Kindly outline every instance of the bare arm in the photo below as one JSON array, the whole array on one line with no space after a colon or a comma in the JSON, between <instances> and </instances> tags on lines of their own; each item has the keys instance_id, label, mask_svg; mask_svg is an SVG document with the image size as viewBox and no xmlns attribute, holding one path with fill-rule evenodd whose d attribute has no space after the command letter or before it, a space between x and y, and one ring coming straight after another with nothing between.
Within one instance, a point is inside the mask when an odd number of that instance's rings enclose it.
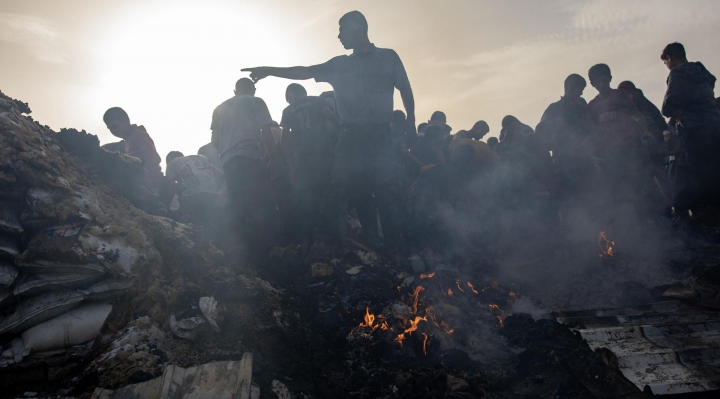
<instances>
[{"instance_id":1,"label":"bare arm","mask_svg":"<svg viewBox=\"0 0 720 399\"><path fill-rule=\"evenodd\" d=\"M325 119L335 126L336 128L340 128L341 124L339 120L335 114L330 108L329 106L326 106L322 108L322 112Z\"/></svg>"},{"instance_id":2,"label":"bare arm","mask_svg":"<svg viewBox=\"0 0 720 399\"><path fill-rule=\"evenodd\" d=\"M294 80L305 80L313 78L313 76L310 67L297 66L299 67L265 67L245 68L240 71L246 72L250 72L250 78L256 82L266 77L271 76Z\"/></svg>"},{"instance_id":3,"label":"bare arm","mask_svg":"<svg viewBox=\"0 0 720 399\"><path fill-rule=\"evenodd\" d=\"M416 135L415 116L415 104L412 89L409 85L407 87L399 90L401 95L401 97L407 116L404 129L407 134Z\"/></svg>"}]
</instances>

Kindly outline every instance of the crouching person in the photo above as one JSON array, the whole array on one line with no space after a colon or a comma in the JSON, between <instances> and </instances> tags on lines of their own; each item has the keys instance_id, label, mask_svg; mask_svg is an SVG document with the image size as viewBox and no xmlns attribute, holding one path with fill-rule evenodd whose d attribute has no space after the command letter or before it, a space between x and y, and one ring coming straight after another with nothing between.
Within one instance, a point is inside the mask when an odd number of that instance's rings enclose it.
<instances>
[{"instance_id":1,"label":"crouching person","mask_svg":"<svg viewBox=\"0 0 720 399\"><path fill-rule=\"evenodd\" d=\"M179 212L190 221L196 223L206 223L217 197L218 187L218 180L223 180L223 173L212 165L207 157L200 155L194 155L184 156L181 152L172 151L166 156L167 170L166 176L175 185L180 204Z\"/></svg>"}]
</instances>

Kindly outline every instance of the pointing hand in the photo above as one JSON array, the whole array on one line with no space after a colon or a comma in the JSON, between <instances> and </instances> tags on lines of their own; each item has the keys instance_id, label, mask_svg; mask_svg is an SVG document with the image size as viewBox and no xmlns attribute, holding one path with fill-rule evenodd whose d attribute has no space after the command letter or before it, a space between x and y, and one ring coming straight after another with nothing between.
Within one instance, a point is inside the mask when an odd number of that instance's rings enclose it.
<instances>
[{"instance_id":1,"label":"pointing hand","mask_svg":"<svg viewBox=\"0 0 720 399\"><path fill-rule=\"evenodd\" d=\"M250 79L251 79L256 83L260 80L268 76L269 76L269 68L267 67L257 67L253 68L245 68L240 71L246 72L250 72Z\"/></svg>"}]
</instances>

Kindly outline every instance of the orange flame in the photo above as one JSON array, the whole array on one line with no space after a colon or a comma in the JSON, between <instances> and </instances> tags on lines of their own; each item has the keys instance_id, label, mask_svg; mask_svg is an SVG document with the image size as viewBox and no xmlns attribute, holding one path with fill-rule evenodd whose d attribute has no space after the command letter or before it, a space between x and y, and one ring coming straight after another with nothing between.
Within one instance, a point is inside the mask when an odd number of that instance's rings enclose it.
<instances>
[{"instance_id":1,"label":"orange flame","mask_svg":"<svg viewBox=\"0 0 720 399\"><path fill-rule=\"evenodd\" d=\"M434 277L434 275L437 273L433 272L432 273L424 274L426 273L421 274L420 277L422 279L428 279Z\"/></svg>"},{"instance_id":2,"label":"orange flame","mask_svg":"<svg viewBox=\"0 0 720 399\"><path fill-rule=\"evenodd\" d=\"M427 317L424 317L416 316L414 320L410 320L410 327L406 328L403 333L399 334L395 341L400 343L402 346L402 342L405 338L405 334L410 334L418 329L418 325L420 321L427 321Z\"/></svg>"},{"instance_id":3,"label":"orange flame","mask_svg":"<svg viewBox=\"0 0 720 399\"><path fill-rule=\"evenodd\" d=\"M471 289L474 294L479 294L479 292L478 291L474 289L473 285L468 280L467 284L470 289Z\"/></svg>"},{"instance_id":4,"label":"orange flame","mask_svg":"<svg viewBox=\"0 0 720 399\"><path fill-rule=\"evenodd\" d=\"M384 322L380 325L380 327L382 330L386 330L390 329L390 328L386 321L382 321Z\"/></svg>"},{"instance_id":5,"label":"orange flame","mask_svg":"<svg viewBox=\"0 0 720 399\"><path fill-rule=\"evenodd\" d=\"M448 297L449 296L453 296L453 291L449 288L447 292Z\"/></svg>"},{"instance_id":6,"label":"orange flame","mask_svg":"<svg viewBox=\"0 0 720 399\"><path fill-rule=\"evenodd\" d=\"M500 314L495 316L498 320L500 326L502 327L503 325L503 318L506 314L501 310L497 304L489 304L489 309L492 311L498 311L496 312Z\"/></svg>"},{"instance_id":7,"label":"orange flame","mask_svg":"<svg viewBox=\"0 0 720 399\"><path fill-rule=\"evenodd\" d=\"M500 316L496 316L499 322L499 325L502 326L503 326L503 318Z\"/></svg>"},{"instance_id":8,"label":"orange flame","mask_svg":"<svg viewBox=\"0 0 720 399\"><path fill-rule=\"evenodd\" d=\"M461 292L465 292L460 286L459 281L456 281L456 284L458 288Z\"/></svg>"},{"instance_id":9,"label":"orange flame","mask_svg":"<svg viewBox=\"0 0 720 399\"><path fill-rule=\"evenodd\" d=\"M360 323L359 327L365 327L372 328L373 330L377 328L379 326L373 326L374 320L375 320L375 316L369 312L369 307L366 307L366 314L364 317L364 322Z\"/></svg>"},{"instance_id":10,"label":"orange flame","mask_svg":"<svg viewBox=\"0 0 720 399\"><path fill-rule=\"evenodd\" d=\"M426 289L425 288L421 286L417 286L414 291L412 295L414 296L413 305L413 314L417 314L417 307L419 299L419 293Z\"/></svg>"},{"instance_id":11,"label":"orange flame","mask_svg":"<svg viewBox=\"0 0 720 399\"><path fill-rule=\"evenodd\" d=\"M454 329L449 326L445 321L442 321L441 324L446 333L451 334L454 332Z\"/></svg>"},{"instance_id":12,"label":"orange flame","mask_svg":"<svg viewBox=\"0 0 720 399\"><path fill-rule=\"evenodd\" d=\"M600 252L599 257L614 257L613 247L615 244L615 242L608 239L605 233L605 231L601 231L598 237L598 244L600 248Z\"/></svg>"},{"instance_id":13,"label":"orange flame","mask_svg":"<svg viewBox=\"0 0 720 399\"><path fill-rule=\"evenodd\" d=\"M500 311L499 306L496 304L489 304L489 309L492 310L496 310Z\"/></svg>"},{"instance_id":14,"label":"orange flame","mask_svg":"<svg viewBox=\"0 0 720 399\"><path fill-rule=\"evenodd\" d=\"M422 333L423 337L424 335L423 346L423 351L424 355L427 355L426 345L429 337L428 336L426 333Z\"/></svg>"}]
</instances>

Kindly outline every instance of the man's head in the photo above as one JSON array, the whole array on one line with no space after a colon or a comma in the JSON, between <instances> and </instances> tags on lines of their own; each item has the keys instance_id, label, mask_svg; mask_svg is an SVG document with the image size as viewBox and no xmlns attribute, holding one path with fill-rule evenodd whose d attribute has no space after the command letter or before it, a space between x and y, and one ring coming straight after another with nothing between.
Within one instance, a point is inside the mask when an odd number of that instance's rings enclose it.
<instances>
[{"instance_id":1,"label":"man's head","mask_svg":"<svg viewBox=\"0 0 720 399\"><path fill-rule=\"evenodd\" d=\"M423 133L429 125L428 123L422 122L424 123L420 123L417 127L417 132L419 133Z\"/></svg>"},{"instance_id":2,"label":"man's head","mask_svg":"<svg viewBox=\"0 0 720 399\"><path fill-rule=\"evenodd\" d=\"M351 11L342 16L339 22L339 33L338 37L345 49L356 49L359 45L368 41L368 24L364 15L358 11Z\"/></svg>"},{"instance_id":3,"label":"man's head","mask_svg":"<svg viewBox=\"0 0 720 399\"><path fill-rule=\"evenodd\" d=\"M502 127L507 130L514 129L520 127L521 123L517 118L511 115L506 115L502 120Z\"/></svg>"},{"instance_id":4,"label":"man's head","mask_svg":"<svg viewBox=\"0 0 720 399\"><path fill-rule=\"evenodd\" d=\"M291 83L286 90L285 97L288 104L292 104L297 101L307 96L307 92L305 88L301 85L296 83Z\"/></svg>"},{"instance_id":5,"label":"man's head","mask_svg":"<svg viewBox=\"0 0 720 399\"><path fill-rule=\"evenodd\" d=\"M585 88L587 84L586 80L582 76L578 74L571 74L565 79L564 84L564 97L571 99L577 99L581 97Z\"/></svg>"},{"instance_id":6,"label":"man's head","mask_svg":"<svg viewBox=\"0 0 720 399\"><path fill-rule=\"evenodd\" d=\"M684 47L681 43L675 42L667 45L664 49L660 57L668 69L672 69L677 66L678 66L687 62L686 53Z\"/></svg>"},{"instance_id":7,"label":"man's head","mask_svg":"<svg viewBox=\"0 0 720 399\"><path fill-rule=\"evenodd\" d=\"M391 124L394 126L403 126L405 122L406 118L406 114L401 110L394 110L392 114L392 120Z\"/></svg>"},{"instance_id":8,"label":"man's head","mask_svg":"<svg viewBox=\"0 0 720 399\"><path fill-rule=\"evenodd\" d=\"M429 122L430 125L438 126L443 125L447 123L447 119L445 113L441 111L435 111L431 116Z\"/></svg>"},{"instance_id":9,"label":"man's head","mask_svg":"<svg viewBox=\"0 0 720 399\"><path fill-rule=\"evenodd\" d=\"M626 91L630 94L631 94L635 93L636 87L633 82L629 81L624 81L618 84L618 89Z\"/></svg>"},{"instance_id":10,"label":"man's head","mask_svg":"<svg viewBox=\"0 0 720 399\"><path fill-rule=\"evenodd\" d=\"M125 139L127 134L130 132L131 124L127 113L121 107L113 107L104 112L103 119L107 127L111 132L115 136L122 139Z\"/></svg>"},{"instance_id":11,"label":"man's head","mask_svg":"<svg viewBox=\"0 0 720 399\"><path fill-rule=\"evenodd\" d=\"M601 94L605 93L610 90L610 83L612 79L611 72L609 66L605 64L596 64L590 68L588 73L591 85L598 90L599 93Z\"/></svg>"},{"instance_id":12,"label":"man's head","mask_svg":"<svg viewBox=\"0 0 720 399\"><path fill-rule=\"evenodd\" d=\"M477 140L481 140L489 131L489 126L485 121L481 120L474 124L470 131L469 130L466 137Z\"/></svg>"},{"instance_id":13,"label":"man's head","mask_svg":"<svg viewBox=\"0 0 720 399\"><path fill-rule=\"evenodd\" d=\"M499 144L499 141L497 137L489 137L487 141L488 147L489 145L491 149L494 149L497 144Z\"/></svg>"},{"instance_id":14,"label":"man's head","mask_svg":"<svg viewBox=\"0 0 720 399\"><path fill-rule=\"evenodd\" d=\"M234 90L235 95L247 95L254 96L256 91L254 82L248 78L241 78L236 82L235 87L235 92Z\"/></svg>"},{"instance_id":15,"label":"man's head","mask_svg":"<svg viewBox=\"0 0 720 399\"><path fill-rule=\"evenodd\" d=\"M172 151L168 153L166 157L166 164L170 164L171 161L177 158L185 156L182 153L178 151Z\"/></svg>"}]
</instances>

